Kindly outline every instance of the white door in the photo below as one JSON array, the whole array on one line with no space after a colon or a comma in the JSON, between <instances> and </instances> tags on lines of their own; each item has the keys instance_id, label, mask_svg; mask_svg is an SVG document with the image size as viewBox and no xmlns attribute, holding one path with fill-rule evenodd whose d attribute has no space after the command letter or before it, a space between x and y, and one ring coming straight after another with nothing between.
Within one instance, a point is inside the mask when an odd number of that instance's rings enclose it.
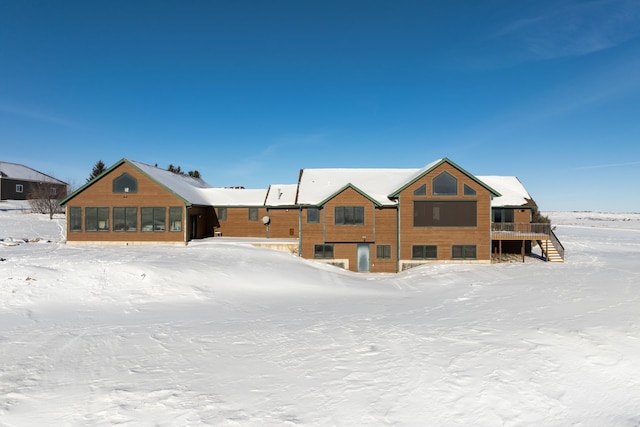
<instances>
[{"instance_id":1,"label":"white door","mask_svg":"<svg viewBox=\"0 0 640 427\"><path fill-rule=\"evenodd\" d=\"M370 244L357 244L357 271L362 272L366 272L370 271Z\"/></svg>"}]
</instances>

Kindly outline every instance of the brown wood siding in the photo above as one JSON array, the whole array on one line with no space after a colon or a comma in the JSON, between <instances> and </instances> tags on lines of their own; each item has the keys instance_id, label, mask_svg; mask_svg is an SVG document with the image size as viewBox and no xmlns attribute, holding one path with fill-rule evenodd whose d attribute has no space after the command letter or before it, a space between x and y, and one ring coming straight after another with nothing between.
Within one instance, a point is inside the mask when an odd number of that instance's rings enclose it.
<instances>
[{"instance_id":1,"label":"brown wood siding","mask_svg":"<svg viewBox=\"0 0 640 427\"><path fill-rule=\"evenodd\" d=\"M375 206L371 201L358 192L351 188L347 188L326 203L324 207L325 214L324 218L326 229L326 242L371 242L375 241L374 225L375 211ZM357 207L364 207L364 225L343 225L335 224L335 208L340 206Z\"/></svg>"},{"instance_id":2,"label":"brown wood siding","mask_svg":"<svg viewBox=\"0 0 640 427\"><path fill-rule=\"evenodd\" d=\"M517 223L529 223L531 222L532 212L531 214L531 209L527 208L518 208L514 209L514 222Z\"/></svg>"},{"instance_id":3,"label":"brown wood siding","mask_svg":"<svg viewBox=\"0 0 640 427\"><path fill-rule=\"evenodd\" d=\"M491 237L490 228L491 221L490 192L486 189L449 164L444 163L402 191L399 198L400 220L400 239L401 249L400 259L409 261L412 257L412 245L438 245L437 260L451 260L451 245L476 245L477 260L490 260ZM444 201L477 200L477 227L413 227L413 204L414 200L439 200ZM443 171L447 171L457 179L458 191L458 196L433 196L433 187L432 180ZM427 196L414 196L413 192L423 184L427 185ZM476 196L464 196L464 184L475 190Z\"/></svg>"},{"instance_id":4,"label":"brown wood siding","mask_svg":"<svg viewBox=\"0 0 640 427\"><path fill-rule=\"evenodd\" d=\"M268 208L268 215L270 219L269 230L269 238L286 238L295 239L299 237L298 229L299 227L299 210L296 208Z\"/></svg>"},{"instance_id":5,"label":"brown wood siding","mask_svg":"<svg viewBox=\"0 0 640 427\"><path fill-rule=\"evenodd\" d=\"M213 207L209 206L193 206L188 208L186 224L188 231L187 238L193 236L193 238L200 239L214 236L214 230L218 224L217 218ZM195 221L195 235L193 235L192 230L193 221Z\"/></svg>"},{"instance_id":6,"label":"brown wood siding","mask_svg":"<svg viewBox=\"0 0 640 427\"><path fill-rule=\"evenodd\" d=\"M222 236L233 237L252 237L267 238L267 230L262 220L263 217L267 215L267 209L264 207L258 207L258 215L255 221L249 220L249 207L227 207L227 220L219 220L220 227L216 231L222 232Z\"/></svg>"},{"instance_id":7,"label":"brown wood siding","mask_svg":"<svg viewBox=\"0 0 640 427\"><path fill-rule=\"evenodd\" d=\"M0 192L1 200L27 200L32 192L33 186L35 183L31 181L19 180L8 178L0 178ZM56 197L60 199L66 197L67 186L63 184L59 184L44 182L49 187L55 187L57 192ZM23 185L23 192L17 192L16 190L16 185Z\"/></svg>"},{"instance_id":8,"label":"brown wood siding","mask_svg":"<svg viewBox=\"0 0 640 427\"><path fill-rule=\"evenodd\" d=\"M370 257L371 261L371 272L396 272L397 250L397 209L394 207L377 208L375 220L376 224L375 237L376 235L375 243L371 245ZM391 254L391 259L377 259L376 252L377 245L390 245Z\"/></svg>"},{"instance_id":9,"label":"brown wood siding","mask_svg":"<svg viewBox=\"0 0 640 427\"><path fill-rule=\"evenodd\" d=\"M70 221L67 221L67 241L72 242L102 241L107 242L185 242L185 233L186 227L184 201L128 164L123 163L78 194L67 203L67 219L70 207L82 207L82 231L69 231ZM168 226L169 207L178 207L182 207L182 231L176 232L165 231L141 232L140 213L140 207L166 207L166 222ZM137 231L131 232L113 231L113 207L138 207ZM85 207L109 207L110 231L85 231ZM134 193L113 193L112 180L123 173L127 173L138 180L138 191Z\"/></svg>"},{"instance_id":10,"label":"brown wood siding","mask_svg":"<svg viewBox=\"0 0 640 427\"><path fill-rule=\"evenodd\" d=\"M326 209L319 209L319 223L307 223L307 216L308 208L303 206L302 211L302 226L300 250L300 255L305 258L314 259L314 244L324 244L324 229L325 213Z\"/></svg>"}]
</instances>

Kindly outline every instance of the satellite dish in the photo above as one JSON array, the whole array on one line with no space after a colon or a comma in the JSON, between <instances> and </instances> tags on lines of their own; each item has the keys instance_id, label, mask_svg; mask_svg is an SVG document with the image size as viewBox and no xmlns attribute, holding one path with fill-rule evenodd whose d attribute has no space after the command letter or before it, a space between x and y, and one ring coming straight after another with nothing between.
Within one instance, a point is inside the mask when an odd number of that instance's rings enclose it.
<instances>
[{"instance_id":1,"label":"satellite dish","mask_svg":"<svg viewBox=\"0 0 640 427\"><path fill-rule=\"evenodd\" d=\"M264 225L268 225L270 222L270 217L268 216L264 216L262 219L262 221Z\"/></svg>"}]
</instances>

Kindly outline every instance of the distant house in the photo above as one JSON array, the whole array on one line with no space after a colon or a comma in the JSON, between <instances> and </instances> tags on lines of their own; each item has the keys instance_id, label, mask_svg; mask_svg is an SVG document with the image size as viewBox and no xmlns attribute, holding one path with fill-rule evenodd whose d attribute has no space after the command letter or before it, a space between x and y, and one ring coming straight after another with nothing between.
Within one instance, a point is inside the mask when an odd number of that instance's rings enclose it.
<instances>
[{"instance_id":1,"label":"distant house","mask_svg":"<svg viewBox=\"0 0 640 427\"><path fill-rule=\"evenodd\" d=\"M68 184L64 182L45 174L23 165L6 162L0 162L0 200L27 200L35 189L35 186L44 184L48 186L52 199L57 199L66 195Z\"/></svg>"},{"instance_id":2,"label":"distant house","mask_svg":"<svg viewBox=\"0 0 640 427\"><path fill-rule=\"evenodd\" d=\"M506 252L524 254L531 251L531 240L539 241L547 259L562 260L564 251L547 224L531 224L532 210L537 206L517 177L492 176L480 177L471 174L445 157L435 161L420 169L301 169L297 184L273 184L266 190L251 190L240 188L214 188L202 181L124 159L63 201L67 211L67 242L187 242L191 239L214 236L297 240L298 252L302 257L341 266L346 269L363 272L398 272L421 264L439 262L488 262Z\"/></svg>"}]
</instances>

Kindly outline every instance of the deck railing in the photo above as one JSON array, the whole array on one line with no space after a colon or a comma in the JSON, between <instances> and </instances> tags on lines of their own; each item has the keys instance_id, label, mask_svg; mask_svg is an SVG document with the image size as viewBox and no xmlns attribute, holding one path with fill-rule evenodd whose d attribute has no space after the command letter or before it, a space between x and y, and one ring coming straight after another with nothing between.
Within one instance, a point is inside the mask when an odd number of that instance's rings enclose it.
<instances>
[{"instance_id":1,"label":"deck railing","mask_svg":"<svg viewBox=\"0 0 640 427\"><path fill-rule=\"evenodd\" d=\"M550 230L550 234L551 240L553 243L558 253L563 260L565 256L564 254L565 250L564 247L559 240L553 231L554 230Z\"/></svg>"},{"instance_id":2,"label":"deck railing","mask_svg":"<svg viewBox=\"0 0 640 427\"><path fill-rule=\"evenodd\" d=\"M549 223L492 223L492 233L502 238L523 239L529 239L536 240L543 236L550 236L551 232L551 227Z\"/></svg>"}]
</instances>

